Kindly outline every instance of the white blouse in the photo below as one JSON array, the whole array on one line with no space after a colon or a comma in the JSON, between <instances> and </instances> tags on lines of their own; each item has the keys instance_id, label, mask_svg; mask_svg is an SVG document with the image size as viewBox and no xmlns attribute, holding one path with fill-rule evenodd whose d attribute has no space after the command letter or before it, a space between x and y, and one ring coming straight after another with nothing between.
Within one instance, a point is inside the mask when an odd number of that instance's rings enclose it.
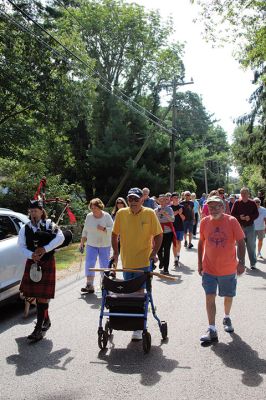
<instances>
[{"instance_id":1,"label":"white blouse","mask_svg":"<svg viewBox=\"0 0 266 400\"><path fill-rule=\"evenodd\" d=\"M95 218L92 213L87 214L85 222L82 233L82 237L86 237L87 241L87 245L95 247L106 247L111 246L111 236L113 224L113 221L111 217L107 212L103 211L103 216L100 218ZM99 230L97 228L97 224L107 229L105 231Z\"/></svg>"}]
</instances>

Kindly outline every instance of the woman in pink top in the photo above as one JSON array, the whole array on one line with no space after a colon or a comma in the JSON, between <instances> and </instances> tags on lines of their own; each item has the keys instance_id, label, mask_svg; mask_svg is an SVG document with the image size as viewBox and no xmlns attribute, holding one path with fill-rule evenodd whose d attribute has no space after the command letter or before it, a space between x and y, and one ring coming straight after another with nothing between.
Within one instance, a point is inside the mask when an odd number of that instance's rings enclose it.
<instances>
[{"instance_id":1,"label":"woman in pink top","mask_svg":"<svg viewBox=\"0 0 266 400\"><path fill-rule=\"evenodd\" d=\"M207 201L206 201L202 208L201 217L202 218L203 218L209 215L209 211ZM218 196L218 191L216 190L212 190L214 191L211 191L209 195L208 196L208 197L217 196Z\"/></svg>"}]
</instances>

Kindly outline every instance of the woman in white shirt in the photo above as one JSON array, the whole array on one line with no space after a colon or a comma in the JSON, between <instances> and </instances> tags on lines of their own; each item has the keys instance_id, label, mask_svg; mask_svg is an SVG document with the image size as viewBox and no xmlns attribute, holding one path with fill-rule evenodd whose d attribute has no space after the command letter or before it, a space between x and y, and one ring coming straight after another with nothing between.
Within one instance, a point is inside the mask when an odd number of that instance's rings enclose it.
<instances>
[{"instance_id":1,"label":"woman in white shirt","mask_svg":"<svg viewBox=\"0 0 266 400\"><path fill-rule=\"evenodd\" d=\"M108 267L110 255L112 226L113 228L113 221L111 217L107 212L103 211L104 207L103 202L98 198L90 200L89 207L91 213L87 214L82 233L80 245L80 251L83 252L85 243L87 242L86 250L85 273L87 280L86 286L80 290L84 293L94 293L94 284L95 271L89 271L90 268L94 268L98 257L99 257L99 266L104 269Z\"/></svg>"}]
</instances>

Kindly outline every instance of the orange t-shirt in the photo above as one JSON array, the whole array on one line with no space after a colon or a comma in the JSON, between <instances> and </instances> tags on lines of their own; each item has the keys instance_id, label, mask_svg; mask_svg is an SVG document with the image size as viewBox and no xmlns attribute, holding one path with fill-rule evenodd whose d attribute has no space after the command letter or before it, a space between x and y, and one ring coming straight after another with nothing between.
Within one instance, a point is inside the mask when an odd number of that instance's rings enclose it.
<instances>
[{"instance_id":1,"label":"orange t-shirt","mask_svg":"<svg viewBox=\"0 0 266 400\"><path fill-rule=\"evenodd\" d=\"M236 256L236 242L244 238L244 233L237 219L224 213L219 220L211 219L211 215L201 220L200 229L200 238L203 242L203 261L202 259L203 272L219 276L228 275L236 273L236 269L238 262Z\"/></svg>"}]
</instances>

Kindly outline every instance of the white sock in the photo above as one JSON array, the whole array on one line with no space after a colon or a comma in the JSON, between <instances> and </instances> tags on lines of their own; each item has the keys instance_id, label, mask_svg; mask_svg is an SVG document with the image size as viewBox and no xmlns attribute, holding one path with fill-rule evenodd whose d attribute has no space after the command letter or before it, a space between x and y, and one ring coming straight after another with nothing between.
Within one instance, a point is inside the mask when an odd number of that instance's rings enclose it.
<instances>
[{"instance_id":1,"label":"white sock","mask_svg":"<svg viewBox=\"0 0 266 400\"><path fill-rule=\"evenodd\" d=\"M216 331L217 330L215 325L209 325L209 327L211 330Z\"/></svg>"},{"instance_id":2,"label":"white sock","mask_svg":"<svg viewBox=\"0 0 266 400\"><path fill-rule=\"evenodd\" d=\"M230 315L228 315L224 314L224 318L230 318Z\"/></svg>"},{"instance_id":3,"label":"white sock","mask_svg":"<svg viewBox=\"0 0 266 400\"><path fill-rule=\"evenodd\" d=\"M180 253L177 253L177 257L180 257Z\"/></svg>"}]
</instances>

